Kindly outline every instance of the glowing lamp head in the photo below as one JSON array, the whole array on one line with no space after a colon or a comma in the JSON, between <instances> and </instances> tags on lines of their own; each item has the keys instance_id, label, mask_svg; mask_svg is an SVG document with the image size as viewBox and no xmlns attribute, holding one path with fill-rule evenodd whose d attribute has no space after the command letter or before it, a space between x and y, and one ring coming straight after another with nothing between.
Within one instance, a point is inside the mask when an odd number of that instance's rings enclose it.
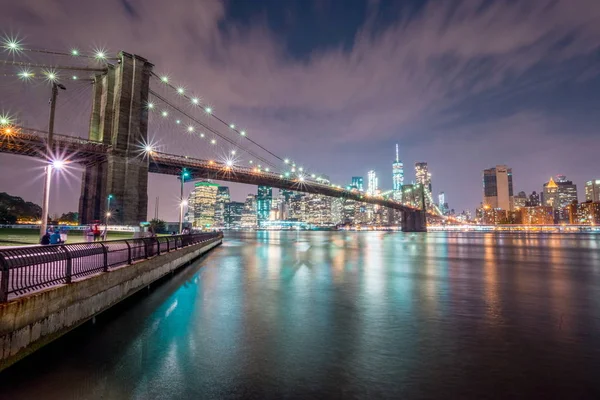
<instances>
[{"instance_id":1,"label":"glowing lamp head","mask_svg":"<svg viewBox=\"0 0 600 400\"><path fill-rule=\"evenodd\" d=\"M304 182L304 178L305 177L301 176L297 179L301 182Z\"/></svg>"},{"instance_id":2,"label":"glowing lamp head","mask_svg":"<svg viewBox=\"0 0 600 400\"><path fill-rule=\"evenodd\" d=\"M265 168L265 171L268 172L271 170L269 168Z\"/></svg>"},{"instance_id":3,"label":"glowing lamp head","mask_svg":"<svg viewBox=\"0 0 600 400\"><path fill-rule=\"evenodd\" d=\"M249 163L252 164L253 164L253 160L250 160Z\"/></svg>"},{"instance_id":4,"label":"glowing lamp head","mask_svg":"<svg viewBox=\"0 0 600 400\"><path fill-rule=\"evenodd\" d=\"M233 166L233 162L231 160L227 160L226 165L229 167Z\"/></svg>"},{"instance_id":5,"label":"glowing lamp head","mask_svg":"<svg viewBox=\"0 0 600 400\"><path fill-rule=\"evenodd\" d=\"M108 199L112 199L113 197L112 193L111 195L110 193L108 196Z\"/></svg>"},{"instance_id":6,"label":"glowing lamp head","mask_svg":"<svg viewBox=\"0 0 600 400\"><path fill-rule=\"evenodd\" d=\"M289 162L289 159L285 159L284 162L286 164L290 163Z\"/></svg>"},{"instance_id":7,"label":"glowing lamp head","mask_svg":"<svg viewBox=\"0 0 600 400\"><path fill-rule=\"evenodd\" d=\"M164 117L167 117L168 116L168 112L166 111L162 111L161 115Z\"/></svg>"},{"instance_id":8,"label":"glowing lamp head","mask_svg":"<svg viewBox=\"0 0 600 400\"><path fill-rule=\"evenodd\" d=\"M187 130L188 132L192 132L194 131L194 127L192 126L188 126Z\"/></svg>"},{"instance_id":9,"label":"glowing lamp head","mask_svg":"<svg viewBox=\"0 0 600 400\"><path fill-rule=\"evenodd\" d=\"M184 88L180 87L178 88L177 89L177 93L180 94L184 94L185 91Z\"/></svg>"},{"instance_id":10,"label":"glowing lamp head","mask_svg":"<svg viewBox=\"0 0 600 400\"><path fill-rule=\"evenodd\" d=\"M233 129L235 129L235 124L230 124L230 128Z\"/></svg>"},{"instance_id":11,"label":"glowing lamp head","mask_svg":"<svg viewBox=\"0 0 600 400\"><path fill-rule=\"evenodd\" d=\"M144 148L145 152L148 153L152 153L154 150L152 146L148 145L147 144Z\"/></svg>"},{"instance_id":12,"label":"glowing lamp head","mask_svg":"<svg viewBox=\"0 0 600 400\"><path fill-rule=\"evenodd\" d=\"M79 78L75 75L73 75L72 78L73 80L77 80Z\"/></svg>"},{"instance_id":13,"label":"glowing lamp head","mask_svg":"<svg viewBox=\"0 0 600 400\"><path fill-rule=\"evenodd\" d=\"M162 75L161 80L163 83L168 83L169 79L168 76L163 76Z\"/></svg>"},{"instance_id":14,"label":"glowing lamp head","mask_svg":"<svg viewBox=\"0 0 600 400\"><path fill-rule=\"evenodd\" d=\"M192 98L192 100L191 100L193 104L197 105L199 103L199 99L197 98Z\"/></svg>"},{"instance_id":15,"label":"glowing lamp head","mask_svg":"<svg viewBox=\"0 0 600 400\"><path fill-rule=\"evenodd\" d=\"M65 163L63 160L53 160L52 163L52 167L57 170L60 170L64 167Z\"/></svg>"},{"instance_id":16,"label":"glowing lamp head","mask_svg":"<svg viewBox=\"0 0 600 400\"><path fill-rule=\"evenodd\" d=\"M97 51L95 55L96 58L99 59L105 59L106 57L106 55L104 51Z\"/></svg>"},{"instance_id":17,"label":"glowing lamp head","mask_svg":"<svg viewBox=\"0 0 600 400\"><path fill-rule=\"evenodd\" d=\"M302 166L301 168L300 166L299 171L302 172L303 170Z\"/></svg>"},{"instance_id":18,"label":"glowing lamp head","mask_svg":"<svg viewBox=\"0 0 600 400\"><path fill-rule=\"evenodd\" d=\"M233 149L231 152L232 155L235 155L236 153L235 149L234 151Z\"/></svg>"},{"instance_id":19,"label":"glowing lamp head","mask_svg":"<svg viewBox=\"0 0 600 400\"><path fill-rule=\"evenodd\" d=\"M208 108L205 108L205 112L209 114L213 111L212 110L210 107L206 107Z\"/></svg>"},{"instance_id":20,"label":"glowing lamp head","mask_svg":"<svg viewBox=\"0 0 600 400\"><path fill-rule=\"evenodd\" d=\"M106 212L106 216L109 217L111 216L111 212Z\"/></svg>"},{"instance_id":21,"label":"glowing lamp head","mask_svg":"<svg viewBox=\"0 0 600 400\"><path fill-rule=\"evenodd\" d=\"M154 104L152 103L148 103L147 107L149 108L147 109L152 109L154 108Z\"/></svg>"},{"instance_id":22,"label":"glowing lamp head","mask_svg":"<svg viewBox=\"0 0 600 400\"><path fill-rule=\"evenodd\" d=\"M181 206L185 207L185 206L189 205L188 204L187 200L183 200L181 203Z\"/></svg>"},{"instance_id":23,"label":"glowing lamp head","mask_svg":"<svg viewBox=\"0 0 600 400\"><path fill-rule=\"evenodd\" d=\"M216 140L214 139L212 139L211 142L211 144L214 144L212 145L216 144Z\"/></svg>"},{"instance_id":24,"label":"glowing lamp head","mask_svg":"<svg viewBox=\"0 0 600 400\"><path fill-rule=\"evenodd\" d=\"M240 133L243 137L244 135L245 137L246 133L245 131L241 131Z\"/></svg>"},{"instance_id":25,"label":"glowing lamp head","mask_svg":"<svg viewBox=\"0 0 600 400\"><path fill-rule=\"evenodd\" d=\"M182 122L180 120L176 120L176 124L180 124Z\"/></svg>"},{"instance_id":26,"label":"glowing lamp head","mask_svg":"<svg viewBox=\"0 0 600 400\"><path fill-rule=\"evenodd\" d=\"M47 74L47 79L51 81L55 81L57 78L56 74L51 72Z\"/></svg>"},{"instance_id":27,"label":"glowing lamp head","mask_svg":"<svg viewBox=\"0 0 600 400\"><path fill-rule=\"evenodd\" d=\"M17 50L19 49L19 45L18 42L14 41L9 41L6 45L9 49L13 50Z\"/></svg>"},{"instance_id":28,"label":"glowing lamp head","mask_svg":"<svg viewBox=\"0 0 600 400\"><path fill-rule=\"evenodd\" d=\"M202 138L204 138L205 134L203 133L201 133L200 136Z\"/></svg>"},{"instance_id":29,"label":"glowing lamp head","mask_svg":"<svg viewBox=\"0 0 600 400\"><path fill-rule=\"evenodd\" d=\"M5 125L9 124L9 119L5 117L1 117L0 120L0 125Z\"/></svg>"},{"instance_id":30,"label":"glowing lamp head","mask_svg":"<svg viewBox=\"0 0 600 400\"><path fill-rule=\"evenodd\" d=\"M73 56L77 56L79 55L79 51L76 49L72 49L71 51L71 55Z\"/></svg>"}]
</instances>

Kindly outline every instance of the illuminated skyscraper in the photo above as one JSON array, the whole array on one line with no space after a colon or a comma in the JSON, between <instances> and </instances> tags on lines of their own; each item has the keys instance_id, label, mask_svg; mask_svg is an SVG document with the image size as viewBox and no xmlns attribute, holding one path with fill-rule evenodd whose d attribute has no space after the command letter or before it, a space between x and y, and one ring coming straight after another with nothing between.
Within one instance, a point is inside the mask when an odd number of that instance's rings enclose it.
<instances>
[{"instance_id":1,"label":"illuminated skyscraper","mask_svg":"<svg viewBox=\"0 0 600 400\"><path fill-rule=\"evenodd\" d=\"M600 179L595 179L597 180L591 180L587 182L586 181L585 191L586 201L600 202Z\"/></svg>"},{"instance_id":2,"label":"illuminated skyscraper","mask_svg":"<svg viewBox=\"0 0 600 400\"><path fill-rule=\"evenodd\" d=\"M217 192L220 185L210 182L198 182L195 184L194 195L194 226L200 228L210 228L214 226L215 222L215 208L217 197Z\"/></svg>"},{"instance_id":3,"label":"illuminated skyscraper","mask_svg":"<svg viewBox=\"0 0 600 400\"><path fill-rule=\"evenodd\" d=\"M215 207L215 227L224 227L224 219L225 205L231 201L230 196L229 187L223 186L219 186L218 188Z\"/></svg>"},{"instance_id":4,"label":"illuminated skyscraper","mask_svg":"<svg viewBox=\"0 0 600 400\"><path fill-rule=\"evenodd\" d=\"M403 164L400 160L399 157L398 144L396 144L396 157L394 163L392 164L393 170L393 191L392 198L397 201L402 201L402 186L404 181L404 177Z\"/></svg>"},{"instance_id":5,"label":"illuminated skyscraper","mask_svg":"<svg viewBox=\"0 0 600 400\"><path fill-rule=\"evenodd\" d=\"M370 170L368 173L368 178L367 193L370 195L375 195L378 188L378 179L374 170Z\"/></svg>"},{"instance_id":6,"label":"illuminated skyscraper","mask_svg":"<svg viewBox=\"0 0 600 400\"><path fill-rule=\"evenodd\" d=\"M225 204L224 217L224 229L239 229L241 226L242 216L244 208L244 202L229 202Z\"/></svg>"},{"instance_id":7,"label":"illuminated skyscraper","mask_svg":"<svg viewBox=\"0 0 600 400\"><path fill-rule=\"evenodd\" d=\"M363 177L352 177L352 181L351 185L353 186L360 191L364 191L364 181Z\"/></svg>"},{"instance_id":8,"label":"illuminated skyscraper","mask_svg":"<svg viewBox=\"0 0 600 400\"><path fill-rule=\"evenodd\" d=\"M241 228L254 229L257 227L257 207L256 196L252 194L248 194L245 201L242 213L241 222Z\"/></svg>"},{"instance_id":9,"label":"illuminated skyscraper","mask_svg":"<svg viewBox=\"0 0 600 400\"><path fill-rule=\"evenodd\" d=\"M488 206L492 209L497 209L499 208L506 211L512 211L514 205L513 188L512 169L507 167L506 165L497 165L496 167L483 170L483 183L484 197L483 202L484 206Z\"/></svg>"},{"instance_id":10,"label":"illuminated skyscraper","mask_svg":"<svg viewBox=\"0 0 600 400\"><path fill-rule=\"evenodd\" d=\"M431 202L433 201L432 194L431 175L428 170L428 166L427 162L416 162L415 165L416 186L423 185L424 189L426 209L430 209L432 206Z\"/></svg>"},{"instance_id":11,"label":"illuminated skyscraper","mask_svg":"<svg viewBox=\"0 0 600 400\"><path fill-rule=\"evenodd\" d=\"M264 221L268 221L270 216L271 207L272 199L272 188L267 186L258 186L257 205L257 221L259 228Z\"/></svg>"}]
</instances>

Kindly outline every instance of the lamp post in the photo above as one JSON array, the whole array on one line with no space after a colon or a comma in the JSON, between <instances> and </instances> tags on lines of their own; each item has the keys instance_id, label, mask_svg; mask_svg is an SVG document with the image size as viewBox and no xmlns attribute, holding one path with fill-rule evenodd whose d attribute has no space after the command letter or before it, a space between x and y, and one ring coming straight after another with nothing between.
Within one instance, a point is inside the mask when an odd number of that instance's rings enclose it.
<instances>
[{"instance_id":1,"label":"lamp post","mask_svg":"<svg viewBox=\"0 0 600 400\"><path fill-rule=\"evenodd\" d=\"M49 193L52 173L52 169L61 169L65 162L58 160L56 160L49 164L45 168L45 178L43 194L42 213L40 232L40 236L44 236L47 230L47 226L49 202ZM58 93L58 89L67 90L61 83L52 82L52 89L50 101L50 108L49 125L46 155L47 160L51 161L53 157L52 153L53 137L56 102Z\"/></svg>"},{"instance_id":2,"label":"lamp post","mask_svg":"<svg viewBox=\"0 0 600 400\"><path fill-rule=\"evenodd\" d=\"M104 240L106 240L108 229L108 222L110 215L111 217L110 207L110 203L113 197L112 193L107 196L107 205L105 215L105 236Z\"/></svg>"},{"instance_id":3,"label":"lamp post","mask_svg":"<svg viewBox=\"0 0 600 400\"><path fill-rule=\"evenodd\" d=\"M185 205L184 198L183 199L184 193L184 188L185 178L189 177L190 175L188 171L184 168L183 168L181 172L180 181L181 181L180 190L180 203L179 224L179 234L182 234L183 224L183 209Z\"/></svg>"}]
</instances>

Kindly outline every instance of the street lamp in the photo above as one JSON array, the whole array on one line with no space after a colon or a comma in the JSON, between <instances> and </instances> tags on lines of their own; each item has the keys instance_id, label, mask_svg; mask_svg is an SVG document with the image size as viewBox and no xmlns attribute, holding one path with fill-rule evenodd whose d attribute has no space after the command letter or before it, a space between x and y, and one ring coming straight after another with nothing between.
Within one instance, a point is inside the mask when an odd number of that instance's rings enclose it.
<instances>
[{"instance_id":1,"label":"street lamp","mask_svg":"<svg viewBox=\"0 0 600 400\"><path fill-rule=\"evenodd\" d=\"M115 197L111 194L110 193L107 197L107 204L105 216L105 235L104 240L106 240L108 229L108 221L111 216L110 208L110 204L111 200Z\"/></svg>"},{"instance_id":2,"label":"street lamp","mask_svg":"<svg viewBox=\"0 0 600 400\"><path fill-rule=\"evenodd\" d=\"M59 170L64 166L64 160L53 160L50 164L45 167L45 175L46 177L43 192L42 215L40 230L40 236L44 236L46 233L47 227L49 200L49 194L52 171L53 168ZM66 90L65 86L52 80L52 88L50 102L50 108L49 125L47 145L46 153L46 157L48 160L52 160L52 153L54 124L56 104L56 100L58 93L58 89Z\"/></svg>"},{"instance_id":3,"label":"street lamp","mask_svg":"<svg viewBox=\"0 0 600 400\"><path fill-rule=\"evenodd\" d=\"M185 205L187 205L187 202L185 202L183 197L184 195L184 187L185 179L190 177L190 174L184 167L181 172L180 181L181 181L180 192L180 204L179 225L179 233L182 234L183 224L183 210Z\"/></svg>"}]
</instances>

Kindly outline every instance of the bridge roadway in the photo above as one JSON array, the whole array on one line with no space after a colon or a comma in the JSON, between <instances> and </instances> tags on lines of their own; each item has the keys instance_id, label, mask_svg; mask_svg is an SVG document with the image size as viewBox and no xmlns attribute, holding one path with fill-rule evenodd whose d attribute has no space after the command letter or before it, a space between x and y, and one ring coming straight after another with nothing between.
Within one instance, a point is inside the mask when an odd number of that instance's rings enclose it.
<instances>
[{"instance_id":1,"label":"bridge roadway","mask_svg":"<svg viewBox=\"0 0 600 400\"><path fill-rule=\"evenodd\" d=\"M277 173L251 168L235 166L230 167L223 163L192 158L152 151L149 155L149 171L153 173L181 176L182 168L186 168L191 175L191 179L210 179L256 185L262 185L282 189L348 199L382 206L402 211L413 212L418 210L395 201L344 189L318 182L308 177L302 180L286 178ZM71 136L54 134L53 138L55 153L63 155L72 162L83 164L90 164L104 160L113 148L108 144ZM17 132L7 134L0 131L0 152L41 158L45 158L47 132L40 131L27 128L18 128ZM431 218L438 216L428 213Z\"/></svg>"}]
</instances>

